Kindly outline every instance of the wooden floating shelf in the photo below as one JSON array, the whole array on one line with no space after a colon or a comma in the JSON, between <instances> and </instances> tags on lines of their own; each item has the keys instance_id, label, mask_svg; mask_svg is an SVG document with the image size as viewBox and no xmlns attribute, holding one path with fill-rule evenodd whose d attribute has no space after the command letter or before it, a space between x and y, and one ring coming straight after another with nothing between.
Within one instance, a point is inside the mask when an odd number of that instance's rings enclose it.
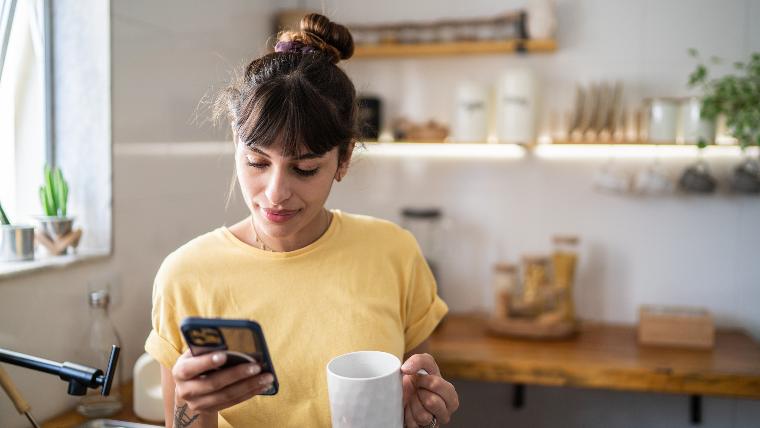
<instances>
[{"instance_id":1,"label":"wooden floating shelf","mask_svg":"<svg viewBox=\"0 0 760 428\"><path fill-rule=\"evenodd\" d=\"M354 56L355 58L411 57L474 54L487 54L514 53L523 50L528 53L543 53L554 52L557 48L556 40L550 39L528 39L524 40L484 41L467 41L440 43L390 44L356 45Z\"/></svg>"}]
</instances>

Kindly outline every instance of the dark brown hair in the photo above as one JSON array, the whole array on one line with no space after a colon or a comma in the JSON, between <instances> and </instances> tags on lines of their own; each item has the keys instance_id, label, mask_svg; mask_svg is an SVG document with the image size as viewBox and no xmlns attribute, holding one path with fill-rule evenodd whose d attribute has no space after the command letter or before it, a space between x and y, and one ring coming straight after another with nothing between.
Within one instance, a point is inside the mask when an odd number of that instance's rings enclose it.
<instances>
[{"instance_id":1,"label":"dark brown hair","mask_svg":"<svg viewBox=\"0 0 760 428\"><path fill-rule=\"evenodd\" d=\"M280 33L276 51L253 60L246 67L242 76L221 92L215 104L215 118L227 116L239 140L248 146L267 147L281 141L283 156L296 156L302 143L311 152L321 155L338 146L339 162L345 161L351 143L357 139L357 104L355 87L347 75L336 65L339 60L351 58L354 50L353 39L348 29L320 14L308 14L301 19L299 31Z\"/></svg>"}]
</instances>

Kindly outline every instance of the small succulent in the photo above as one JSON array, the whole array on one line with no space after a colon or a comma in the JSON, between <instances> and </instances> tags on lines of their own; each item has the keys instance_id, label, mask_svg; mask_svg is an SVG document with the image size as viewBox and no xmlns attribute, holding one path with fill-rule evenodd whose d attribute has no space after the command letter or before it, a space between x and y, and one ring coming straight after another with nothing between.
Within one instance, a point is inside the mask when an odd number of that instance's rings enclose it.
<instances>
[{"instance_id":1,"label":"small succulent","mask_svg":"<svg viewBox=\"0 0 760 428\"><path fill-rule=\"evenodd\" d=\"M727 74L718 78L710 78L708 68L700 58L698 52L694 49L690 49L689 54L698 60L699 64L689 77L689 87L700 87L703 91L701 114L704 119L714 119L721 114L726 116L726 124L730 133L738 140L742 148L752 145L760 145L760 53L752 53L748 62L737 62L733 63L736 74ZM710 61L715 65L722 61L714 56ZM702 141L700 146L705 145Z\"/></svg>"},{"instance_id":2,"label":"small succulent","mask_svg":"<svg viewBox=\"0 0 760 428\"><path fill-rule=\"evenodd\" d=\"M45 215L49 216L66 217L67 213L68 185L63 176L60 168L51 169L47 164L44 171L44 184L39 190L41 202Z\"/></svg>"},{"instance_id":3,"label":"small succulent","mask_svg":"<svg viewBox=\"0 0 760 428\"><path fill-rule=\"evenodd\" d=\"M5 225L10 225L10 221L7 216L3 209L1 203L0 205L0 224Z\"/></svg>"}]
</instances>

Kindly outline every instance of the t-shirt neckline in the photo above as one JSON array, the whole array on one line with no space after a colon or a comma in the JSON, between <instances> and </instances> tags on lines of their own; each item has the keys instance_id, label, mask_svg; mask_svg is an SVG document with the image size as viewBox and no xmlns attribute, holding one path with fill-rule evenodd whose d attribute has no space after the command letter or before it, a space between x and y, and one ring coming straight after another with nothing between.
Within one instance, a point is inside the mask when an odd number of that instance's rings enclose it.
<instances>
[{"instance_id":1,"label":"t-shirt neckline","mask_svg":"<svg viewBox=\"0 0 760 428\"><path fill-rule=\"evenodd\" d=\"M268 251L249 245L238 238L231 232L227 226L223 226L220 228L225 237L237 246L249 253L259 257L278 259L282 259L289 258L311 252L326 245L332 238L335 234L342 219L342 214L339 209L330 210L333 216L327 229L318 239L304 247L292 251L280 252Z\"/></svg>"}]
</instances>

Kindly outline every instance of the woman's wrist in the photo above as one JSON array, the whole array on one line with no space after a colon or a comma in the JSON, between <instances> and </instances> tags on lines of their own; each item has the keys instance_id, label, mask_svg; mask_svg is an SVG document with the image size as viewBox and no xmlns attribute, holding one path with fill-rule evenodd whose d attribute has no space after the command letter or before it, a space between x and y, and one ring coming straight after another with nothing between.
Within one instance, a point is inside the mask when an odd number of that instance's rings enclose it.
<instances>
[{"instance_id":1,"label":"woman's wrist","mask_svg":"<svg viewBox=\"0 0 760 428\"><path fill-rule=\"evenodd\" d=\"M216 411L206 411L192 410L187 402L176 400L175 402L173 421L171 426L174 428L217 428L217 418L218 416Z\"/></svg>"}]
</instances>

